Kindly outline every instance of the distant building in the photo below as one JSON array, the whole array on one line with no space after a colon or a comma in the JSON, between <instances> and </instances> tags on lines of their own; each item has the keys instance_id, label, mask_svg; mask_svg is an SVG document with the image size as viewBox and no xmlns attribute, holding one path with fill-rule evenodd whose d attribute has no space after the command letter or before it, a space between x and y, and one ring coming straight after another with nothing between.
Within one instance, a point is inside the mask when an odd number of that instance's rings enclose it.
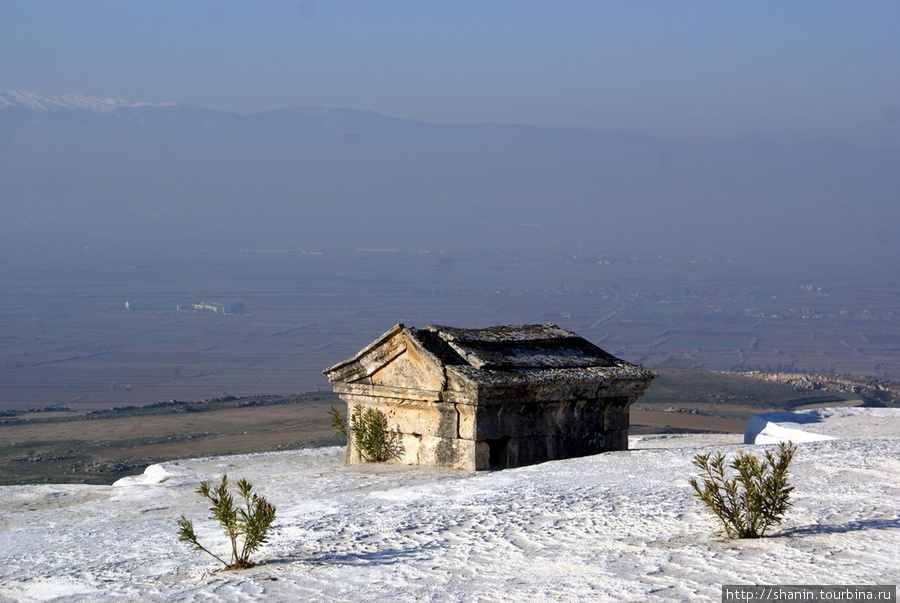
<instances>
[{"instance_id":1,"label":"distant building","mask_svg":"<svg viewBox=\"0 0 900 603\"><path fill-rule=\"evenodd\" d=\"M387 417L390 429L396 431L401 450L398 463L446 466L472 470L519 466L628 448L629 407L642 394L655 375L642 367L622 361L574 333L550 324L503 326L475 329L434 326L417 329L398 324L351 358L323 371L350 410L355 405L380 409ZM348 441L347 462L360 462L358 451Z\"/></svg>"},{"instance_id":2,"label":"distant building","mask_svg":"<svg viewBox=\"0 0 900 603\"><path fill-rule=\"evenodd\" d=\"M226 305L216 302L208 302L202 301L193 304L192 306L193 310L198 311L209 311L216 314L226 314Z\"/></svg>"},{"instance_id":3,"label":"distant building","mask_svg":"<svg viewBox=\"0 0 900 603\"><path fill-rule=\"evenodd\" d=\"M217 302L208 302L204 301L183 303L179 302L169 301L159 302L161 301L125 301L124 308L130 311L145 311L210 312L222 315L235 313L239 313L243 308L243 304L239 302L230 305Z\"/></svg>"}]
</instances>

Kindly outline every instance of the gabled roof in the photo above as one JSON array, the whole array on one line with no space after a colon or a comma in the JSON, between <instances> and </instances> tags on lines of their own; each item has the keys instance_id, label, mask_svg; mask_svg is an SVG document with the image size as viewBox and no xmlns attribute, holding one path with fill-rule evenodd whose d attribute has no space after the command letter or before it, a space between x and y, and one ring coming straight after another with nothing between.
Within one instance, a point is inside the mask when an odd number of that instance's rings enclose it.
<instances>
[{"instance_id":1,"label":"gabled roof","mask_svg":"<svg viewBox=\"0 0 900 603\"><path fill-rule=\"evenodd\" d=\"M506 325L475 329L459 328L436 325L418 329L398 324L351 358L323 371L332 383L357 381L374 373L396 356L393 347L401 354L396 340L402 333L404 345L410 345L444 376L439 380L446 385L447 373L454 373L467 381L487 385L560 381L603 381L609 378L648 381L654 377L653 373L641 367L616 358L573 332L546 323L526 325Z\"/></svg>"},{"instance_id":2,"label":"gabled roof","mask_svg":"<svg viewBox=\"0 0 900 603\"><path fill-rule=\"evenodd\" d=\"M493 370L583 368L594 366L605 367L615 366L617 359L598 347L572 332L564 330L552 324L498 326L478 329L468 329L440 326L430 326L418 332L421 340L437 355L442 348L448 347L466 363L476 369ZM423 332L432 333L438 337L422 337Z\"/></svg>"}]
</instances>

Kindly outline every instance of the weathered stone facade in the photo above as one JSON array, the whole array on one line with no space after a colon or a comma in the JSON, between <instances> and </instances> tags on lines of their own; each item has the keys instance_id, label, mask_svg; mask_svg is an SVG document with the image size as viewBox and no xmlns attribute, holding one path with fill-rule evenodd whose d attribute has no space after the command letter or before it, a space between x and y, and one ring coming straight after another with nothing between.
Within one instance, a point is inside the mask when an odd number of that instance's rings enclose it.
<instances>
[{"instance_id":1,"label":"weathered stone facade","mask_svg":"<svg viewBox=\"0 0 900 603\"><path fill-rule=\"evenodd\" d=\"M455 467L471 470L519 466L628 448L629 406L641 395L655 375L648 370L616 358L572 332L550 324L508 326L468 329L434 326L417 329L398 324L350 359L323 371L349 408L358 405L379 409L387 416L389 428L398 434L401 463ZM360 462L359 453L348 442L347 463Z\"/></svg>"}]
</instances>

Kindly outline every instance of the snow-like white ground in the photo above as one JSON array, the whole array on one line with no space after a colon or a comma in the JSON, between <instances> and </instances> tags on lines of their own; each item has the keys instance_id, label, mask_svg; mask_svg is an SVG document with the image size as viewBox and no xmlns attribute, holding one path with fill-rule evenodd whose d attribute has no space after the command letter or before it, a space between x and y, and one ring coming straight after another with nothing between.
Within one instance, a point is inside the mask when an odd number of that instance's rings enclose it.
<instances>
[{"instance_id":1,"label":"snow-like white ground","mask_svg":"<svg viewBox=\"0 0 900 603\"><path fill-rule=\"evenodd\" d=\"M386 465L342 466L343 452L336 448L178 461L150 467L144 475L125 479L110 487L67 485L10 486L0 488L0 601L547 601L636 601L661 600L720 601L722 584L900 584L900 416L880 417L879 425L894 424L873 437L864 428L870 414L834 408L819 420L844 437L799 444L792 469L795 505L769 538L731 541L717 535L718 525L692 496L688 478L697 473L691 462L697 452L737 450L741 436L649 436L632 438L633 450L488 473ZM271 540L255 555L260 564L246 571L210 573L218 562L176 540L177 518L183 513L193 520L203 541L225 554L225 540L206 515L206 505L194 492L200 480L217 480L222 473L247 478L279 509Z\"/></svg>"},{"instance_id":2,"label":"snow-like white ground","mask_svg":"<svg viewBox=\"0 0 900 603\"><path fill-rule=\"evenodd\" d=\"M898 423L900 419L900 409L890 408L856 408L822 408L791 412L775 412L756 415L749 420L744 436L744 442L750 444L770 444L788 440L798 443L833 439L839 437L875 437L897 435Z\"/></svg>"}]
</instances>

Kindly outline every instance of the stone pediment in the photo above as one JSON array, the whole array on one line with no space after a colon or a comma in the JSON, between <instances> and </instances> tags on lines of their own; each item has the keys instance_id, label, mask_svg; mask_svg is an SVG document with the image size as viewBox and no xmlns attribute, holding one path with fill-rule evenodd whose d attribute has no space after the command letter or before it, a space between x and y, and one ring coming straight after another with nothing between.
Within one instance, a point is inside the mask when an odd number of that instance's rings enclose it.
<instances>
[{"instance_id":1,"label":"stone pediment","mask_svg":"<svg viewBox=\"0 0 900 603\"><path fill-rule=\"evenodd\" d=\"M383 366L370 375L369 382L375 386L401 388L420 391L439 391L444 388L445 381L442 370L431 359L417 351L416 347L407 343L404 347L403 351L391 359Z\"/></svg>"},{"instance_id":2,"label":"stone pediment","mask_svg":"<svg viewBox=\"0 0 900 603\"><path fill-rule=\"evenodd\" d=\"M439 392L445 387L445 379L441 361L421 346L403 325L398 324L350 359L326 370L325 373L332 383L342 383L352 386L372 386L402 390Z\"/></svg>"}]
</instances>

